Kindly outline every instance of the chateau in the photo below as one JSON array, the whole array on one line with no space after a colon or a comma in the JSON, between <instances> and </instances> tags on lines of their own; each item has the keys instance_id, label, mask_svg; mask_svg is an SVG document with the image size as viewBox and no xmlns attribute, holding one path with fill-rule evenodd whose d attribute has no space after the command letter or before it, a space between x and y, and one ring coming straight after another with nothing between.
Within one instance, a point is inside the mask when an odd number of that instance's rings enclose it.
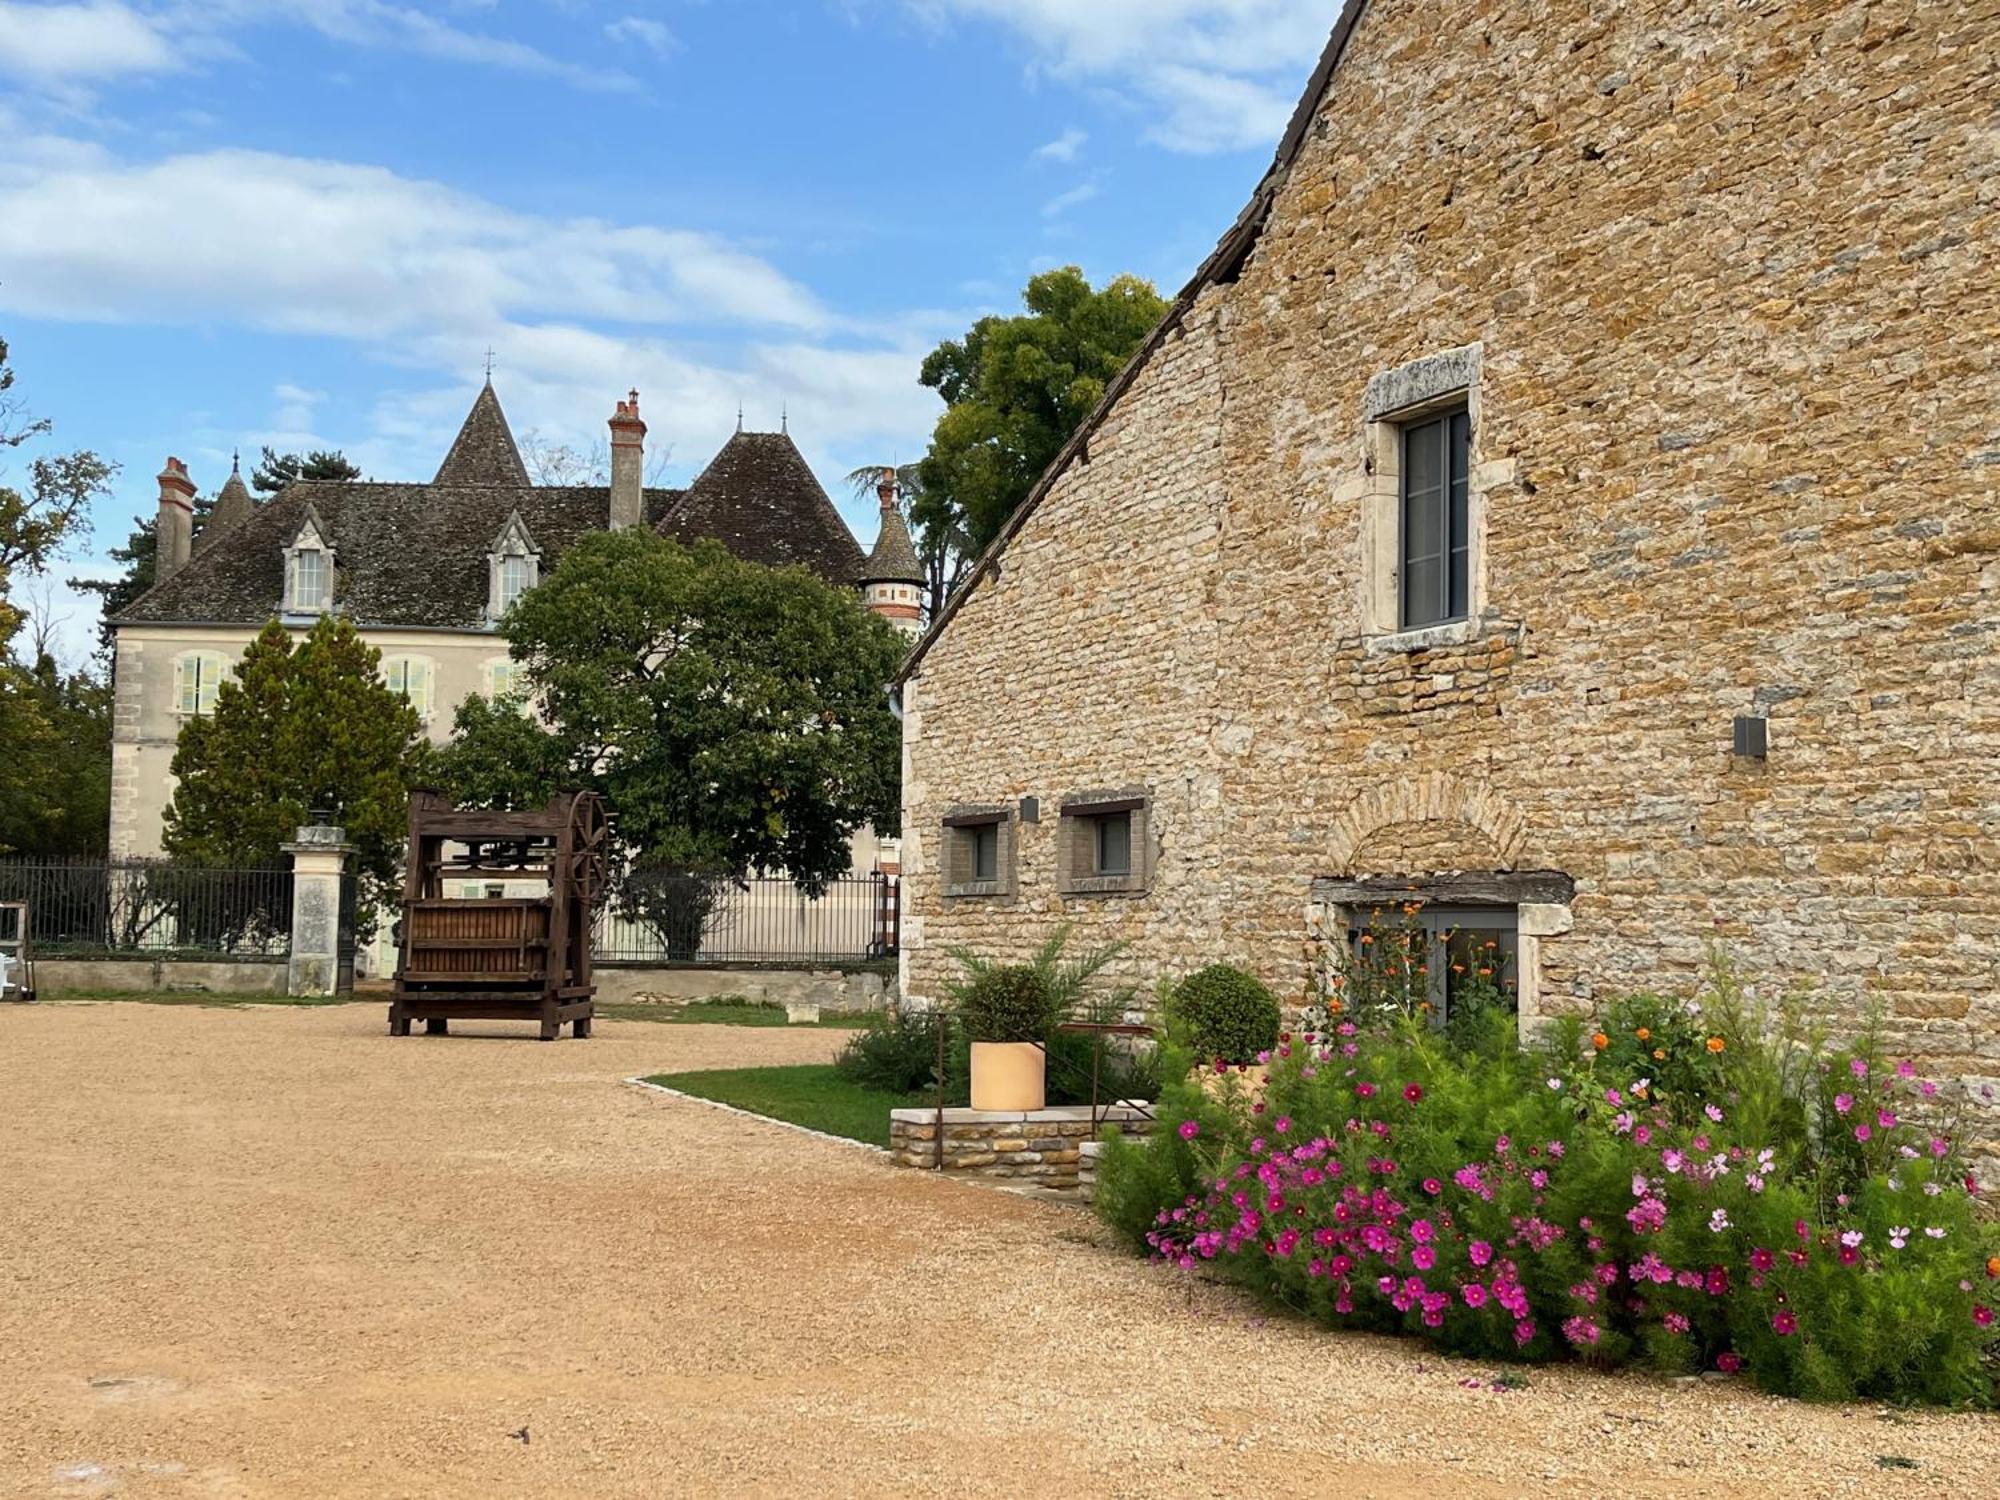
<instances>
[{"instance_id":1,"label":"chateau","mask_svg":"<svg viewBox=\"0 0 2000 1500\"><path fill-rule=\"evenodd\" d=\"M832 583L859 589L868 605L913 636L920 627L923 574L890 483L882 486L880 535L866 557L788 434L738 431L685 491L644 487L644 424L636 391L611 416L609 486L533 485L490 381L478 394L431 483L298 482L259 508L236 473L223 485L198 539L193 536L194 478L172 457L159 477L157 583L116 619L111 850L114 856L157 854L172 787L170 764L183 720L211 710L217 688L258 632L274 617L300 630L328 611L347 616L381 653L385 678L408 696L436 741L448 738L457 704L470 694L501 695L514 690L513 666L496 624L517 595L532 587L574 541L591 531L646 526L683 541L712 536L745 560L773 566L800 564ZM875 857L870 836L857 839L856 862L865 870Z\"/></svg>"},{"instance_id":2,"label":"chateau","mask_svg":"<svg viewBox=\"0 0 2000 1500\"><path fill-rule=\"evenodd\" d=\"M1474 4L1441 18L1419 0L1349 0L1265 179L1171 311L922 640L905 670L905 994L937 997L959 947L1023 957L1065 922L1078 949L1118 940L1135 982L1227 959L1301 998L1317 965L1386 899L1416 897L1440 959L1456 931L1501 942L1524 1024L1629 991L1690 989L1716 946L1765 992L1808 990L1964 1084L1978 1136L2000 1140L2000 1114L1982 1093L2000 1066L2000 144L1996 6Z\"/></svg>"}]
</instances>

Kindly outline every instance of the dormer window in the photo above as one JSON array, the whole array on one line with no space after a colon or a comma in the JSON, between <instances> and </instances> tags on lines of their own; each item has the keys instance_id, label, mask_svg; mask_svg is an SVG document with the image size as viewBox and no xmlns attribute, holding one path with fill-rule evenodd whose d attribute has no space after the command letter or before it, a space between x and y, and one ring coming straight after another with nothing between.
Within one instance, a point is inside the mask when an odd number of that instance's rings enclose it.
<instances>
[{"instance_id":1,"label":"dormer window","mask_svg":"<svg viewBox=\"0 0 2000 1500\"><path fill-rule=\"evenodd\" d=\"M298 550L293 559L293 608L302 611L323 611L327 601L329 572L324 551L315 548Z\"/></svg>"},{"instance_id":2,"label":"dormer window","mask_svg":"<svg viewBox=\"0 0 2000 1500\"><path fill-rule=\"evenodd\" d=\"M540 550L529 533L519 513L514 512L492 543L489 553L489 594L487 618L496 624L517 599L539 583Z\"/></svg>"},{"instance_id":3,"label":"dormer window","mask_svg":"<svg viewBox=\"0 0 2000 1500\"><path fill-rule=\"evenodd\" d=\"M534 558L522 556L510 556L502 559L499 565L497 607L502 614L524 593L537 583L537 567Z\"/></svg>"},{"instance_id":4,"label":"dormer window","mask_svg":"<svg viewBox=\"0 0 2000 1500\"><path fill-rule=\"evenodd\" d=\"M308 503L298 529L285 551L285 595L282 608L286 614L323 614L332 608L335 577L335 559L324 528L314 508Z\"/></svg>"}]
</instances>

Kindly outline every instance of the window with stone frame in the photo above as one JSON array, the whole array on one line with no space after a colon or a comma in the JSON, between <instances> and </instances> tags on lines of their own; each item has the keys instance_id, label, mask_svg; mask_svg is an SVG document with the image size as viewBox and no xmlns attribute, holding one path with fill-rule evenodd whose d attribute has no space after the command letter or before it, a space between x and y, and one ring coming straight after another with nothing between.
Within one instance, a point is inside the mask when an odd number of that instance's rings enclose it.
<instances>
[{"instance_id":1,"label":"window with stone frame","mask_svg":"<svg viewBox=\"0 0 2000 1500\"><path fill-rule=\"evenodd\" d=\"M1477 463L1481 399L1481 346L1473 345L1429 355L1377 374L1368 381L1362 400L1364 465L1346 493L1360 499L1363 628L1371 650L1422 649L1476 639L1487 604L1485 569L1486 490L1503 481L1510 465Z\"/></svg>"},{"instance_id":2,"label":"window with stone frame","mask_svg":"<svg viewBox=\"0 0 2000 1500\"><path fill-rule=\"evenodd\" d=\"M1400 627L1416 629L1462 621L1468 617L1470 576L1469 492L1470 414L1461 407L1400 424L1401 464L1400 530L1398 546Z\"/></svg>"},{"instance_id":3,"label":"window with stone frame","mask_svg":"<svg viewBox=\"0 0 2000 1500\"><path fill-rule=\"evenodd\" d=\"M943 818L941 854L945 894L952 898L1012 896L1015 886L1015 841L1011 809L1002 803L954 806Z\"/></svg>"},{"instance_id":4,"label":"window with stone frame","mask_svg":"<svg viewBox=\"0 0 2000 1500\"><path fill-rule=\"evenodd\" d=\"M391 691L405 696L422 721L429 723L434 708L435 688L435 666L425 657L403 655L384 658L382 665L383 679Z\"/></svg>"},{"instance_id":5,"label":"window with stone frame","mask_svg":"<svg viewBox=\"0 0 2000 1500\"><path fill-rule=\"evenodd\" d=\"M1441 1026L1448 1020L1460 995L1476 987L1497 989L1507 1010L1518 1009L1518 919L1515 907L1429 904L1406 919L1398 910L1376 917L1374 910L1354 910L1349 918L1348 941L1358 946L1365 936L1371 940L1401 942L1406 932L1414 948L1407 958L1425 977L1431 1021Z\"/></svg>"},{"instance_id":6,"label":"window with stone frame","mask_svg":"<svg viewBox=\"0 0 2000 1500\"><path fill-rule=\"evenodd\" d=\"M175 682L174 695L175 711L182 716L207 716L213 712L219 687L233 669L230 659L222 653L211 651L192 651L177 657L174 663Z\"/></svg>"},{"instance_id":7,"label":"window with stone frame","mask_svg":"<svg viewBox=\"0 0 2000 1500\"><path fill-rule=\"evenodd\" d=\"M1058 887L1061 894L1081 896L1142 893L1149 886L1153 868L1149 797L1143 790L1127 789L1097 793L1077 793L1063 800L1058 831Z\"/></svg>"}]
</instances>

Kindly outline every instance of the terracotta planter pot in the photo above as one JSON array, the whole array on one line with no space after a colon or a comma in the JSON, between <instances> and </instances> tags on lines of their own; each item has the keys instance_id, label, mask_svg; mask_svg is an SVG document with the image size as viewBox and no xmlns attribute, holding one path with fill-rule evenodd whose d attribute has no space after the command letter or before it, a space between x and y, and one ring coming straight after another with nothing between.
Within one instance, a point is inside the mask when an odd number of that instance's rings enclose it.
<instances>
[{"instance_id":1,"label":"terracotta planter pot","mask_svg":"<svg viewBox=\"0 0 2000 1500\"><path fill-rule=\"evenodd\" d=\"M1043 1109L1046 1098L1046 1056L1042 1048L1032 1043L1005 1043L975 1042L971 1044L971 1108L983 1110L1010 1111Z\"/></svg>"}]
</instances>

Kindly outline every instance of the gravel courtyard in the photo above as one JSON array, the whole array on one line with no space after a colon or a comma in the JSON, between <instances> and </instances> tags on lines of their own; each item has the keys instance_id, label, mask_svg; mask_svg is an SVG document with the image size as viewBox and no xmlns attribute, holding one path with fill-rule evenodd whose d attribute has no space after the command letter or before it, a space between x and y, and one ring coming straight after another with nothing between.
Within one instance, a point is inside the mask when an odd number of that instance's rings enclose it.
<instances>
[{"instance_id":1,"label":"gravel courtyard","mask_svg":"<svg viewBox=\"0 0 2000 1500\"><path fill-rule=\"evenodd\" d=\"M1988 1418L1802 1408L1729 1387L1537 1370L1523 1392L1462 1385L1489 1374L1407 1346L1269 1322L1232 1294L1118 1255L1079 1211L888 1169L876 1156L623 1084L634 1073L828 1058L841 1033L601 1022L592 1041L538 1044L499 1024L453 1023L462 1037L388 1039L380 1007L214 1009L91 1003L0 1010L0 1496L1191 1495L2000 1495L2000 1423Z\"/></svg>"}]
</instances>

